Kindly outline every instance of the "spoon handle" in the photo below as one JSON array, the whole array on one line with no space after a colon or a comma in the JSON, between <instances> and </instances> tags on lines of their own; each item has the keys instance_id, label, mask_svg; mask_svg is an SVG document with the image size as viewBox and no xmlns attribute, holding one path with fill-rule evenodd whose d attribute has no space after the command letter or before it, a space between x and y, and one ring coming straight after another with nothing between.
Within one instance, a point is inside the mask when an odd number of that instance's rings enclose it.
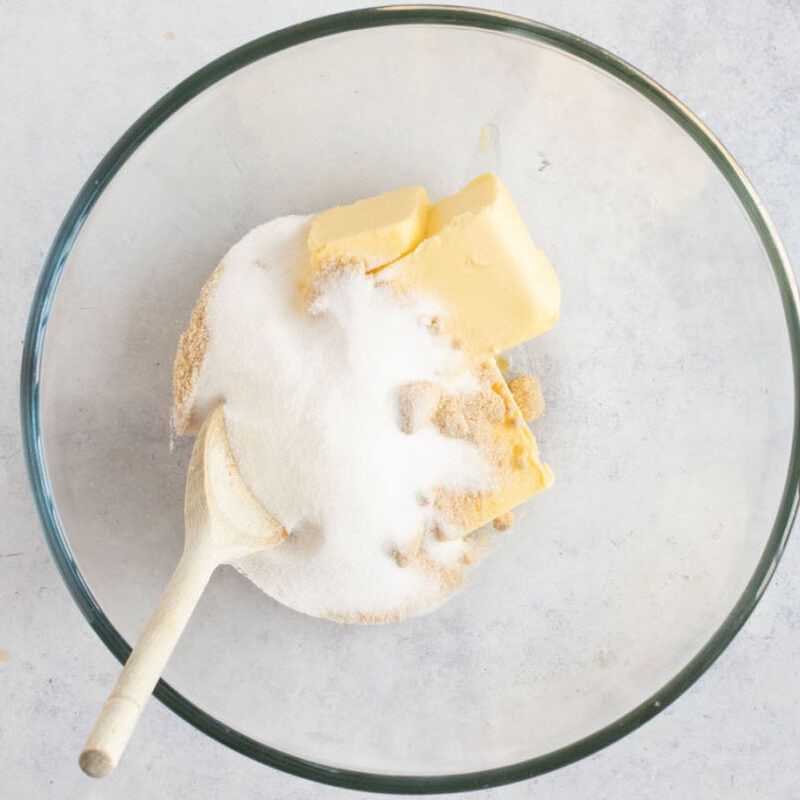
<instances>
[{"instance_id":1,"label":"spoon handle","mask_svg":"<svg viewBox=\"0 0 800 800\"><path fill-rule=\"evenodd\" d=\"M187 542L187 546L157 606L131 653L117 682L108 698L80 755L79 763L84 772L93 777L106 777L115 768L132 734L147 699L153 690L171 654L219 561L213 546L199 539Z\"/></svg>"}]
</instances>

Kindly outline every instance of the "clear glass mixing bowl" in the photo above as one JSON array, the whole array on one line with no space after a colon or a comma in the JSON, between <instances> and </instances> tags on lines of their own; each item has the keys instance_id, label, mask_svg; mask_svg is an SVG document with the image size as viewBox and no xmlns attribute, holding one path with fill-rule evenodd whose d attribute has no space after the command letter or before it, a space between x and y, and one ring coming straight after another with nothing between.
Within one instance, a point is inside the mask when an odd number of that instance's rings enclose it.
<instances>
[{"instance_id":1,"label":"clear glass mixing bowl","mask_svg":"<svg viewBox=\"0 0 800 800\"><path fill-rule=\"evenodd\" d=\"M122 661L165 584L182 546L182 490L191 442L170 439L170 376L176 342L202 283L227 248L254 225L279 214L313 211L407 184L423 184L435 196L453 191L479 172L496 171L505 179L535 238L557 267L563 286L563 316L555 329L514 354L516 364L541 376L549 408L534 429L558 483L529 503L497 552L474 572L468 588L433 615L381 627L346 627L297 614L276 604L229 569L216 574L158 687L156 696L199 729L255 759L318 781L400 793L457 790L509 782L561 766L620 738L670 703L707 668L745 621L773 572L789 531L797 499L796 407L798 324L796 287L776 233L746 178L712 135L685 107L633 67L569 34L518 18L461 9L407 7L343 13L270 34L224 56L182 83L136 122L94 172L67 215L46 261L31 313L22 374L23 423L32 483L48 540L74 598L107 646Z\"/></svg>"}]
</instances>

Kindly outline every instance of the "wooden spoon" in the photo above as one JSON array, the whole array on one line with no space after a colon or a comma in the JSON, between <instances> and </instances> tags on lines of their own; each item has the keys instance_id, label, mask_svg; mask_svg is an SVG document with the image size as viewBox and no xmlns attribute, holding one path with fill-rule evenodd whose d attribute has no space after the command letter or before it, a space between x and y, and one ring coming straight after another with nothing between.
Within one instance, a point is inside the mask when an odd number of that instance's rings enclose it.
<instances>
[{"instance_id":1,"label":"wooden spoon","mask_svg":"<svg viewBox=\"0 0 800 800\"><path fill-rule=\"evenodd\" d=\"M84 772L93 777L106 777L115 768L129 740L147 699L153 690L211 575L218 566L259 551L274 547L287 537L287 531L269 515L255 498L240 476L227 439L221 402L204 422L194 445L189 466L185 494L185 541L183 554L155 610L131 653L115 686L107 700L81 753L79 763Z\"/></svg>"}]
</instances>

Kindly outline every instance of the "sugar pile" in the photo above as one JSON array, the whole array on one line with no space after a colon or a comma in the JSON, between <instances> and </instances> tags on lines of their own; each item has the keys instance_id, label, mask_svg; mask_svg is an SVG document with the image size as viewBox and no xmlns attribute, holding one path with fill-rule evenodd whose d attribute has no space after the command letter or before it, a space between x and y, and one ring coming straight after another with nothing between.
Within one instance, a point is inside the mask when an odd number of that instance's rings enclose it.
<instances>
[{"instance_id":1,"label":"sugar pile","mask_svg":"<svg viewBox=\"0 0 800 800\"><path fill-rule=\"evenodd\" d=\"M406 384L430 381L450 392L473 391L462 355L429 325L440 311L429 297L398 303L390 289L355 271L334 275L322 288L309 313L298 301L297 281L308 256L306 242L310 217L293 216L276 219L253 230L226 254L206 300L204 356L186 408L200 419L223 399L229 441L242 476L260 502L292 535L279 547L244 559L236 566L269 595L304 613L350 621L382 621L430 610L457 587L471 544L462 540L440 541L431 532L443 523L431 501L436 486L459 492L490 489L492 471L473 443L445 436L431 423L408 435L398 421L398 393ZM410 565L397 555L412 547L421 548L425 556Z\"/></svg>"}]
</instances>

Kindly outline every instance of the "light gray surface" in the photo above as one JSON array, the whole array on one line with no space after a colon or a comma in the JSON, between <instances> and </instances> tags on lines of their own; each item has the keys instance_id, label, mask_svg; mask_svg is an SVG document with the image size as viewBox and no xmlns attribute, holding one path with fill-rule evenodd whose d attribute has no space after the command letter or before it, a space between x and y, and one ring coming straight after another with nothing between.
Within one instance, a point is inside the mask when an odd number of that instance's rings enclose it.
<instances>
[{"instance_id":1,"label":"light gray surface","mask_svg":"<svg viewBox=\"0 0 800 800\"><path fill-rule=\"evenodd\" d=\"M118 667L74 607L47 553L27 490L17 425L17 371L25 316L43 255L69 202L97 161L134 118L170 87L208 60L259 34L295 21L360 3L305 2L292 9L254 2L180 4L161 11L154 4L84 4L82 12L70 12L55 3L0 4L0 108L0 177L3 187L0 262L6 287L0 298L4 376L0 385L0 469L4 522L0 536L0 649L9 656L0 662L0 689L6 709L0 729L0 796L12 798L193 797L335 797L353 793L318 787L251 762L205 738L154 702L148 709L124 762L108 783L93 783L78 772L74 758L106 688ZM537 780L476 795L503 798L706 798L795 797L800 751L800 699L795 668L800 650L800 548L793 541L772 586L750 622L717 664L678 703L627 739L578 764ZM742 4L672 2L647 11L641 2L513 2L486 4L564 27L616 52L656 78L697 112L722 139L758 187L795 261L800 260L800 221L796 215L800 130L798 91L800 9L789 1Z\"/></svg>"}]
</instances>

